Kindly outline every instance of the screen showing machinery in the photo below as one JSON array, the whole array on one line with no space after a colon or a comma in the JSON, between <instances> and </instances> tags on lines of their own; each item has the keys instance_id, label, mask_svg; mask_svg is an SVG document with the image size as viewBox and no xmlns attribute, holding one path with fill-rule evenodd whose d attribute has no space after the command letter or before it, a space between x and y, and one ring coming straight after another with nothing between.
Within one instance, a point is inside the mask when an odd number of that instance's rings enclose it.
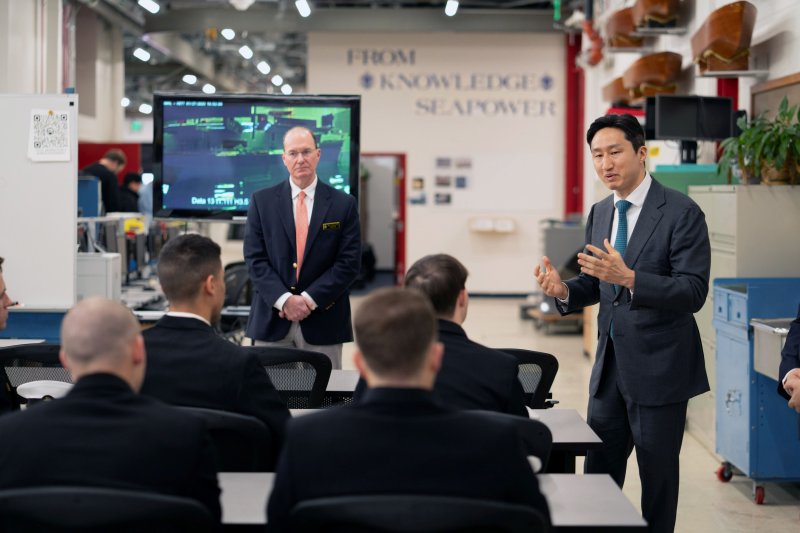
<instances>
[{"instance_id":1,"label":"screen showing machinery","mask_svg":"<svg viewBox=\"0 0 800 533\"><path fill-rule=\"evenodd\" d=\"M357 195L359 168L359 136L360 98L356 96L301 96L156 94L154 98L154 215L158 217L189 218L228 218L246 215L251 195L257 190L275 185L288 178L288 172L282 160L284 134L296 125L306 127L314 133L321 152L316 174L320 180L347 193Z\"/></svg>"}]
</instances>

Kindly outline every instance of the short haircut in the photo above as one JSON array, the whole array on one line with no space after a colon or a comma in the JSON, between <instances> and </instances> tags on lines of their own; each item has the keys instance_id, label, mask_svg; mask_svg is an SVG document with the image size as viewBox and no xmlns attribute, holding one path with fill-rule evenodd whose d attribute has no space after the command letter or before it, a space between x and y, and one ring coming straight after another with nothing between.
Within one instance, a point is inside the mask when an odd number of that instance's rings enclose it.
<instances>
[{"instance_id":1,"label":"short haircut","mask_svg":"<svg viewBox=\"0 0 800 533\"><path fill-rule=\"evenodd\" d=\"M417 289L427 296L431 302L436 313L440 316L450 316L454 313L459 293L464 289L468 273L467 269L455 258L446 254L436 254L423 257L410 267L405 277L405 287Z\"/></svg>"},{"instance_id":2,"label":"short haircut","mask_svg":"<svg viewBox=\"0 0 800 533\"><path fill-rule=\"evenodd\" d=\"M121 362L129 352L132 340L140 333L140 326L133 313L119 302L94 297L85 299L74 306L65 316L61 325L61 343L64 353L71 362L84 366L104 359L112 364Z\"/></svg>"},{"instance_id":3,"label":"short haircut","mask_svg":"<svg viewBox=\"0 0 800 533\"><path fill-rule=\"evenodd\" d=\"M597 132L606 128L615 128L621 130L624 134L625 138L632 144L634 151L638 151L641 147L645 145L644 131L638 120L633 116L629 114L611 114L597 118L590 126L587 132L586 138L590 148L593 139Z\"/></svg>"},{"instance_id":4,"label":"short haircut","mask_svg":"<svg viewBox=\"0 0 800 533\"><path fill-rule=\"evenodd\" d=\"M389 378L403 378L412 377L422 370L428 351L437 338L437 325L433 309L427 298L417 291L392 287L375 290L361 303L354 316L354 329L356 343L370 370L380 377Z\"/></svg>"},{"instance_id":5,"label":"short haircut","mask_svg":"<svg viewBox=\"0 0 800 533\"><path fill-rule=\"evenodd\" d=\"M196 234L187 234L170 239L162 249L159 255L157 270L159 279L162 289L168 300L175 302L188 302L193 300L198 294L203 282L211 275L218 275L221 268L221 250L218 244L206 237Z\"/></svg>"},{"instance_id":6,"label":"short haircut","mask_svg":"<svg viewBox=\"0 0 800 533\"><path fill-rule=\"evenodd\" d=\"M123 166L127 163L127 159L125 154L122 150L114 148L116 149L111 149L106 152L103 158L114 162L119 165Z\"/></svg>"},{"instance_id":7,"label":"short haircut","mask_svg":"<svg viewBox=\"0 0 800 533\"><path fill-rule=\"evenodd\" d=\"M129 184L134 183L142 183L142 178L140 174L134 172L130 172L125 175L123 182L123 187L128 187Z\"/></svg>"},{"instance_id":8,"label":"short haircut","mask_svg":"<svg viewBox=\"0 0 800 533\"><path fill-rule=\"evenodd\" d=\"M283 146L285 151L285 145L286 139L289 134L294 132L298 130L302 130L307 132L311 135L315 148L318 148L318 144L317 139L314 133L310 129L303 126L296 126L286 131L283 138L283 142L282 146Z\"/></svg>"}]
</instances>

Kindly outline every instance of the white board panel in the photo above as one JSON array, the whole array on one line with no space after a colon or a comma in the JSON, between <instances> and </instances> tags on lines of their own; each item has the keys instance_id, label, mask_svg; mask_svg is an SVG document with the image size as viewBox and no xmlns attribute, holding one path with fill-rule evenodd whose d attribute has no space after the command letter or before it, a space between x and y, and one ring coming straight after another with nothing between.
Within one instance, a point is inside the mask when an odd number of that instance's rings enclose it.
<instances>
[{"instance_id":1,"label":"white board panel","mask_svg":"<svg viewBox=\"0 0 800 533\"><path fill-rule=\"evenodd\" d=\"M68 309L76 302L77 137L78 95L14 95L0 94L0 115L3 119L3 126L0 130L0 256L4 257L3 275L11 297L23 303L27 309ZM33 114L36 110L66 114L67 125L62 133L57 127L49 133L56 135L68 134L68 147L64 152L67 161L34 161L29 154L30 137L34 122Z\"/></svg>"}]
</instances>

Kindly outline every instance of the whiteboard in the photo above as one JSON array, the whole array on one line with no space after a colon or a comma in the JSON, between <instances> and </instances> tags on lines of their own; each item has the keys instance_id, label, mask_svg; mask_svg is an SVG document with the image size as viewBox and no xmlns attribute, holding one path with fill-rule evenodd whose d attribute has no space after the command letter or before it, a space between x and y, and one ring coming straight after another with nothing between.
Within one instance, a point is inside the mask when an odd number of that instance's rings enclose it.
<instances>
[{"instance_id":1,"label":"whiteboard","mask_svg":"<svg viewBox=\"0 0 800 533\"><path fill-rule=\"evenodd\" d=\"M76 266L77 258L76 235L77 211L77 141L78 95L16 95L0 94L0 116L3 122L0 128L0 256L4 257L3 274L11 298L24 304L25 310L66 310L76 302ZM66 113L68 124L64 126L69 138L64 154L68 161L33 161L29 156L28 147L34 120L33 112L42 110ZM60 158L52 155L44 155L43 159Z\"/></svg>"}]
</instances>

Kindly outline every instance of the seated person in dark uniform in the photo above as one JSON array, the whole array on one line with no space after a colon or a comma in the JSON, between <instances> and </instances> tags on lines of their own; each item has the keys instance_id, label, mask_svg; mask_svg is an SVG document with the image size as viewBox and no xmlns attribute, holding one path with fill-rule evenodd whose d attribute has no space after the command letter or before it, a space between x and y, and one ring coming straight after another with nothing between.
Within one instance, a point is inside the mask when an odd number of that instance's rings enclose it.
<instances>
[{"instance_id":1,"label":"seated person in dark uniform","mask_svg":"<svg viewBox=\"0 0 800 533\"><path fill-rule=\"evenodd\" d=\"M143 333L148 354L148 366L141 394L155 397L170 404L223 410L256 417L268 427L272 439L272 455L269 462L273 464L282 442L289 412L270 380L264 368L253 354L219 336L211 325L219 321L225 295L225 286L220 247L210 239L196 234L189 234L170 239L160 252L157 270L161 287L170 304L169 311L154 326Z\"/></svg>"},{"instance_id":2,"label":"seated person in dark uniform","mask_svg":"<svg viewBox=\"0 0 800 533\"><path fill-rule=\"evenodd\" d=\"M119 198L119 184L117 175L125 167L127 160L125 153L119 149L112 149L107 151L100 160L84 168L81 172L96 177L100 181L102 205L105 213L120 211Z\"/></svg>"},{"instance_id":3,"label":"seated person in dark uniform","mask_svg":"<svg viewBox=\"0 0 800 533\"><path fill-rule=\"evenodd\" d=\"M3 276L2 265L5 259L0 256L0 331L6 328L9 313L8 308L14 304L8 294ZM12 408L11 400L9 395L12 394L10 384L4 375L0 381L0 385L4 389L0 391L0 414L10 411Z\"/></svg>"},{"instance_id":4,"label":"seated person in dark uniform","mask_svg":"<svg viewBox=\"0 0 800 533\"><path fill-rule=\"evenodd\" d=\"M443 362L435 383L434 390L440 401L446 405L461 409L491 410L528 417L522 385L518 378L518 365L515 357L479 344L470 340L461 326L466 319L468 306L468 296L465 285L468 274L466 268L456 259L444 253L424 257L412 265L405 276L405 287L420 290L431 301L437 316L438 336L445 349ZM360 380L354 396L360 398L364 388L364 381Z\"/></svg>"},{"instance_id":5,"label":"seated person in dark uniform","mask_svg":"<svg viewBox=\"0 0 800 533\"><path fill-rule=\"evenodd\" d=\"M70 372L76 384L64 398L44 403L0 418L0 489L45 486L72 485L146 491L195 499L207 507L217 521L221 516L217 475L211 442L202 421L155 400L136 394L143 380L146 363L146 354L138 322L128 309L118 303L92 297L82 301L66 314L61 327L61 362Z\"/></svg>"},{"instance_id":6,"label":"seated person in dark uniform","mask_svg":"<svg viewBox=\"0 0 800 533\"><path fill-rule=\"evenodd\" d=\"M131 172L125 175L122 186L119 191L119 211L124 212L139 212L139 192L142 187L142 178L140 174Z\"/></svg>"},{"instance_id":7,"label":"seated person in dark uniform","mask_svg":"<svg viewBox=\"0 0 800 533\"><path fill-rule=\"evenodd\" d=\"M437 372L441 366L443 347L436 339L436 321L431 303L417 291L395 288L376 290L365 299L354 315L355 345L354 363L369 386L359 403L298 417L290 422L285 446L281 454L267 511L270 531L285 531L291 509L301 501L318 498L351 495L408 494L464 497L532 506L548 520L549 510L527 459L516 426L507 419L491 419L476 413L452 409L437 402L432 391Z\"/></svg>"}]
</instances>

